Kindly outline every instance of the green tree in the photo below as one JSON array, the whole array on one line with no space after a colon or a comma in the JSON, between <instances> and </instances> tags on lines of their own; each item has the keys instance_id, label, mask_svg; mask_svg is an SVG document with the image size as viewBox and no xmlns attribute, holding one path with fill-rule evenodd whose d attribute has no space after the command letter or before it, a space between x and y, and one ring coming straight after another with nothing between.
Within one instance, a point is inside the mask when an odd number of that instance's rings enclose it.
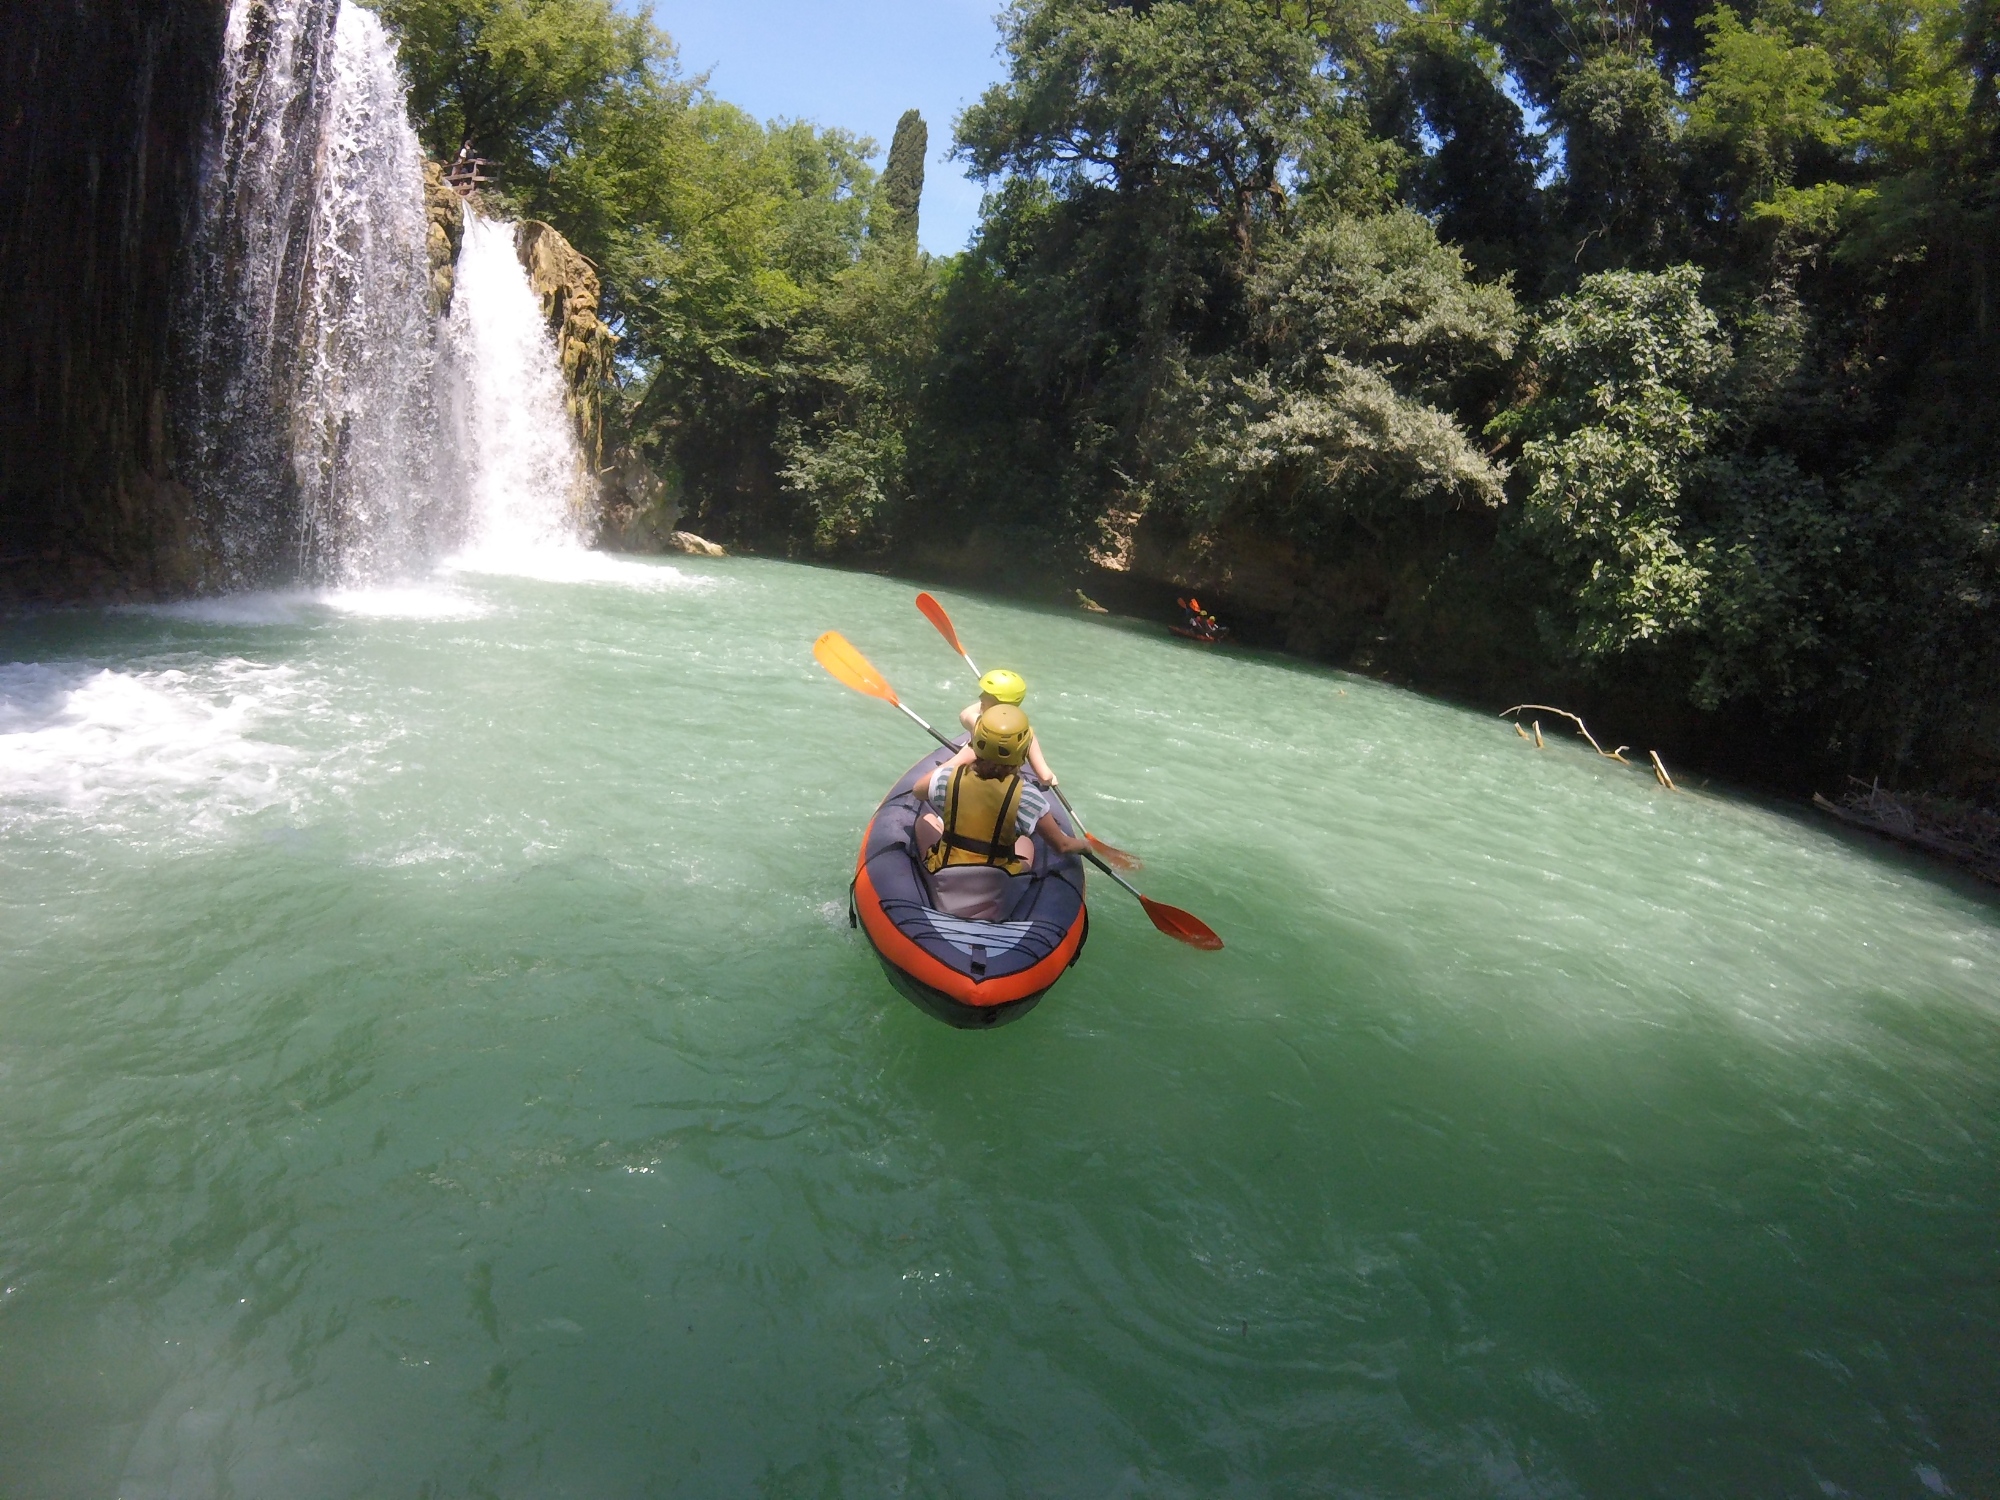
<instances>
[{"instance_id":1,"label":"green tree","mask_svg":"<svg viewBox=\"0 0 2000 1500\"><path fill-rule=\"evenodd\" d=\"M928 147L928 129L919 111L910 108L899 118L878 188L877 216L880 222L876 232L916 240L919 228L919 212L925 173L925 159Z\"/></svg>"},{"instance_id":2,"label":"green tree","mask_svg":"<svg viewBox=\"0 0 2000 1500\"><path fill-rule=\"evenodd\" d=\"M673 44L645 16L622 13L608 0L374 0L375 7L400 38L402 61L411 85L411 106L427 151L447 162L467 144L502 167L507 187L519 186L577 148L602 112L624 94L648 92L675 78Z\"/></svg>"},{"instance_id":3,"label":"green tree","mask_svg":"<svg viewBox=\"0 0 2000 1500\"><path fill-rule=\"evenodd\" d=\"M1179 452L1161 461L1163 505L1195 512L1208 525L1230 512L1249 516L1310 549L1323 549L1354 522L1377 536L1423 515L1464 507L1490 509L1502 503L1505 471L1482 454L1448 408L1467 375L1503 364L1514 348L1514 301L1505 287L1472 283L1462 257L1419 214L1397 211L1369 217L1337 216L1271 248L1251 285L1253 355L1216 356L1198 363L1180 400L1182 419L1173 435Z\"/></svg>"},{"instance_id":4,"label":"green tree","mask_svg":"<svg viewBox=\"0 0 2000 1500\"><path fill-rule=\"evenodd\" d=\"M1706 574L1683 508L1683 487L1721 424L1713 399L1732 356L1716 315L1701 301L1699 269L1687 264L1660 273L1606 272L1586 278L1575 295L1556 300L1539 321L1529 344L1534 396L1495 422L1496 431L1522 440L1520 466L1524 487L1521 523L1530 541L1559 568L1565 596L1555 611L1561 644L1587 663L1604 663L1641 647L1659 645L1694 628L1700 617Z\"/></svg>"},{"instance_id":5,"label":"green tree","mask_svg":"<svg viewBox=\"0 0 2000 1500\"><path fill-rule=\"evenodd\" d=\"M1709 41L1688 112L1688 135L1692 143L1719 151L1734 203L1748 212L1794 183L1801 157L1815 148L1836 148L1853 135L1832 101L1833 63L1823 49L1810 43L1795 43L1784 31L1759 19L1746 26L1728 5L1718 5L1698 22Z\"/></svg>"},{"instance_id":6,"label":"green tree","mask_svg":"<svg viewBox=\"0 0 2000 1500\"><path fill-rule=\"evenodd\" d=\"M1539 180L1543 166L1541 146L1530 136L1520 107L1507 95L1498 57L1459 27L1422 23L1408 27L1395 53L1411 114L1403 129L1409 148L1402 192L1409 205L1435 219L1441 239L1458 245L1472 266L1490 276L1509 273L1539 281L1548 251L1546 206Z\"/></svg>"}]
</instances>

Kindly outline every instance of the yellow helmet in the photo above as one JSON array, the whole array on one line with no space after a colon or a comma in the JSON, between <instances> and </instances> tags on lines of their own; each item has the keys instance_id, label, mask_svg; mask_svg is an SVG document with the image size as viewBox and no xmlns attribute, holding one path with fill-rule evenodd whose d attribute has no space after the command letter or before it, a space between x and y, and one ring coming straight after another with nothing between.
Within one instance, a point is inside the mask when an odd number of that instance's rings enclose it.
<instances>
[{"instance_id":1,"label":"yellow helmet","mask_svg":"<svg viewBox=\"0 0 2000 1500\"><path fill-rule=\"evenodd\" d=\"M996 669L986 672L980 679L979 685L981 693L993 697L999 704L1018 705L1023 702L1027 688L1025 681L1019 674L1007 669Z\"/></svg>"},{"instance_id":2,"label":"yellow helmet","mask_svg":"<svg viewBox=\"0 0 2000 1500\"><path fill-rule=\"evenodd\" d=\"M976 723L971 742L975 755L981 759L1017 768L1025 760L1032 735L1027 714L1015 704L1001 703L985 710Z\"/></svg>"}]
</instances>

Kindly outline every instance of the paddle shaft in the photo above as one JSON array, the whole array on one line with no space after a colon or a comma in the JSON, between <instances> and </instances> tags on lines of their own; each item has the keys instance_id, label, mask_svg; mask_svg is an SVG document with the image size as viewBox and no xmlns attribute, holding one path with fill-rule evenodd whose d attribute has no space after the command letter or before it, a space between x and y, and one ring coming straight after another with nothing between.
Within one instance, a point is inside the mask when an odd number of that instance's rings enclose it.
<instances>
[{"instance_id":1,"label":"paddle shaft","mask_svg":"<svg viewBox=\"0 0 2000 1500\"><path fill-rule=\"evenodd\" d=\"M1121 876L1093 850L1087 849L1083 851L1083 856L1131 894L1143 901L1148 900L1144 895Z\"/></svg>"},{"instance_id":2,"label":"paddle shaft","mask_svg":"<svg viewBox=\"0 0 2000 1500\"><path fill-rule=\"evenodd\" d=\"M895 705L934 738L942 746L955 751L958 747L912 710L898 700Z\"/></svg>"},{"instance_id":3,"label":"paddle shaft","mask_svg":"<svg viewBox=\"0 0 2000 1500\"><path fill-rule=\"evenodd\" d=\"M1051 782L1048 789L1054 792L1068 813L1078 835L1088 839L1092 837L1082 823L1080 817L1064 793L1062 793L1058 784Z\"/></svg>"}]
</instances>

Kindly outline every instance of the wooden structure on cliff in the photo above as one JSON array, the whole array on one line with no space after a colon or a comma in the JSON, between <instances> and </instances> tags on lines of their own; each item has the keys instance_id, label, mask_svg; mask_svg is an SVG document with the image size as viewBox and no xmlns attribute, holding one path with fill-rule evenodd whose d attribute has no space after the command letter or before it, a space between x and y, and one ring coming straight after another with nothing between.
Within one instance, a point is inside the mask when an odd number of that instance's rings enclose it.
<instances>
[{"instance_id":1,"label":"wooden structure on cliff","mask_svg":"<svg viewBox=\"0 0 2000 1500\"><path fill-rule=\"evenodd\" d=\"M473 154L469 144L462 146L458 155L446 169L445 176L447 184L463 199L471 197L482 186L490 184L495 178L485 172L494 164Z\"/></svg>"}]
</instances>

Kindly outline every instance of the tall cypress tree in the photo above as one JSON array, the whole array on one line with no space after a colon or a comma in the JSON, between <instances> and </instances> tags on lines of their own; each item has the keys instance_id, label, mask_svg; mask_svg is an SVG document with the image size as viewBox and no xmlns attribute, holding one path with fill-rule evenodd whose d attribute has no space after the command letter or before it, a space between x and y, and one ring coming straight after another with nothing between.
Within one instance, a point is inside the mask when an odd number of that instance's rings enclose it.
<instances>
[{"instance_id":1,"label":"tall cypress tree","mask_svg":"<svg viewBox=\"0 0 2000 1500\"><path fill-rule=\"evenodd\" d=\"M928 140L927 127L919 111L913 108L905 111L898 121L885 168L879 182L879 198L874 229L877 234L916 238Z\"/></svg>"}]
</instances>

